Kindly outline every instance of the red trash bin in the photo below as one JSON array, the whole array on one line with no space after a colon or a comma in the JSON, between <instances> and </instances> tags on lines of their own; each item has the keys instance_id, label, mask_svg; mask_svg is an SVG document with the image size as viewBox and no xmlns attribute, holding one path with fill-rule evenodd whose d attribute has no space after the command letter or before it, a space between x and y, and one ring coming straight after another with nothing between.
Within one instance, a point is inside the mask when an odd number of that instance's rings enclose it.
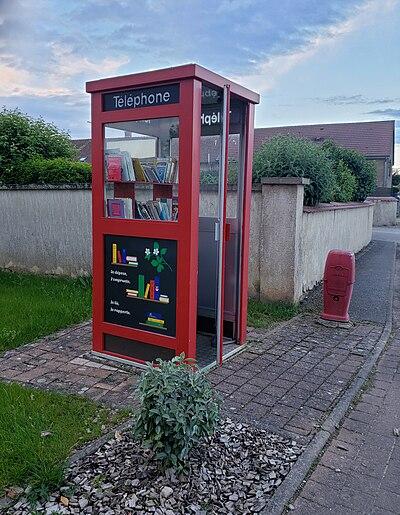
<instances>
[{"instance_id":1,"label":"red trash bin","mask_svg":"<svg viewBox=\"0 0 400 515\"><path fill-rule=\"evenodd\" d=\"M331 250L328 254L326 261L324 275L324 305L321 317L326 320L341 322L347 322L350 320L348 312L354 284L355 280L355 258L354 253L340 250Z\"/></svg>"}]
</instances>

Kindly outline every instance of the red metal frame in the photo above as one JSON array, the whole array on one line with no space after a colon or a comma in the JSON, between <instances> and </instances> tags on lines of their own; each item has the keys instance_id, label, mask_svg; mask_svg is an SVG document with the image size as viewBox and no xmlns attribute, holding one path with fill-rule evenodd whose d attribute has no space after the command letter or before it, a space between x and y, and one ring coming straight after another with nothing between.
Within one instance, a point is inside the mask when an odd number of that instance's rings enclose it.
<instances>
[{"instance_id":1,"label":"red metal frame","mask_svg":"<svg viewBox=\"0 0 400 515\"><path fill-rule=\"evenodd\" d=\"M260 100L257 94L195 64L173 68L88 82L85 88L92 96L92 169L93 183L92 187L93 267L93 350L99 352L141 363L135 359L104 351L103 336L108 334L174 349L177 355L184 351L186 356L196 358L196 350L198 247L200 146L201 122L201 97L202 81L219 87L228 86L230 92L240 97L248 103L245 138L247 143L245 167L246 177L243 197L241 292L239 320L239 342L244 343L246 335L248 255L254 106ZM179 216L177 222L113 219L104 217L104 176L103 165L104 125L108 123L178 116L180 129L179 148L180 169L191 172L179 174ZM159 238L177 240L177 287L176 338L105 322L104 317L104 238L106 234ZM102 111L102 93L145 86L161 85L169 83L180 83L180 101L176 104L111 111ZM223 211L223 223L226 228L226 201ZM226 194L227 173L224 186Z\"/></svg>"}]
</instances>

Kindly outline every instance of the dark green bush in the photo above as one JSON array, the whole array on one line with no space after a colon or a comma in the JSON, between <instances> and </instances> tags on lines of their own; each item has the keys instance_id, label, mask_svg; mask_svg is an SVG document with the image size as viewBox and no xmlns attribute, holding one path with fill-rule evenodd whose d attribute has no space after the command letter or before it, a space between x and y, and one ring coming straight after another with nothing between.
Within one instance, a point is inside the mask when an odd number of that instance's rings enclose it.
<instances>
[{"instance_id":1,"label":"dark green bush","mask_svg":"<svg viewBox=\"0 0 400 515\"><path fill-rule=\"evenodd\" d=\"M354 199L354 195L356 190L357 183L356 178L352 175L351 171L343 161L339 160L335 165L334 171L336 180L335 190L333 196L333 201L340 202L350 202Z\"/></svg>"},{"instance_id":2,"label":"dark green bush","mask_svg":"<svg viewBox=\"0 0 400 515\"><path fill-rule=\"evenodd\" d=\"M185 361L182 355L167 362L158 359L155 367L150 363L139 381L140 408L134 429L134 435L145 446L153 450L155 458L165 466L184 467L185 461L191 449L204 437L213 434L219 419L219 401L216 397L209 382L203 373L194 370L193 365Z\"/></svg>"},{"instance_id":3,"label":"dark green bush","mask_svg":"<svg viewBox=\"0 0 400 515\"><path fill-rule=\"evenodd\" d=\"M51 123L46 123L42 118L34 119L24 114L17 109L9 110L4 107L0 112L0 183L5 184L9 184L20 183L19 178L22 164L27 160L37 156L42 156L43 158L50 159L61 157L68 159L75 159L77 155L77 150L71 142L68 134L60 130Z\"/></svg>"},{"instance_id":4,"label":"dark green bush","mask_svg":"<svg viewBox=\"0 0 400 515\"><path fill-rule=\"evenodd\" d=\"M20 172L13 183L18 184L66 184L77 183L79 184L91 182L91 166L90 164L63 158L47 159L37 156L26 161L21 165Z\"/></svg>"},{"instance_id":5,"label":"dark green bush","mask_svg":"<svg viewBox=\"0 0 400 515\"><path fill-rule=\"evenodd\" d=\"M213 168L203 169L200 170L200 184L205 185L218 185L219 181L219 166L216 162ZM238 181L238 161L231 158L228 162L228 185L237 185Z\"/></svg>"},{"instance_id":6,"label":"dark green bush","mask_svg":"<svg viewBox=\"0 0 400 515\"><path fill-rule=\"evenodd\" d=\"M368 160L360 153L354 150L345 148L338 145L332 141L326 141L322 144L322 148L330 159L337 165L340 160L345 164L355 178L356 180L356 187L353 198L354 201L364 201L366 197L372 194L376 187L376 167L374 163Z\"/></svg>"},{"instance_id":7,"label":"dark green bush","mask_svg":"<svg viewBox=\"0 0 400 515\"><path fill-rule=\"evenodd\" d=\"M311 179L310 185L305 187L305 197L304 204L309 205L314 205L320 202L331 202L335 187L335 177L333 171L333 164L321 147L307 140L290 136L278 135L265 142L254 154L253 165L253 180L258 183L262 177L303 177Z\"/></svg>"}]
</instances>

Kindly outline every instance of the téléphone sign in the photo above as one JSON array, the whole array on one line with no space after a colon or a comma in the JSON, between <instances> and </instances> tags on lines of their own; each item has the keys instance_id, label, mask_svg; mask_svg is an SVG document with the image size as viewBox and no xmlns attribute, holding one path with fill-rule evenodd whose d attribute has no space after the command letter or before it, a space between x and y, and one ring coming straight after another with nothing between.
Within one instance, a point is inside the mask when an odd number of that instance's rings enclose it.
<instances>
[{"instance_id":1,"label":"t\u00e9l\u00e9phone sign","mask_svg":"<svg viewBox=\"0 0 400 515\"><path fill-rule=\"evenodd\" d=\"M153 87L113 92L103 94L103 110L108 111L139 108L172 104L179 103L179 84L172 84L170 85L159 86Z\"/></svg>"}]
</instances>

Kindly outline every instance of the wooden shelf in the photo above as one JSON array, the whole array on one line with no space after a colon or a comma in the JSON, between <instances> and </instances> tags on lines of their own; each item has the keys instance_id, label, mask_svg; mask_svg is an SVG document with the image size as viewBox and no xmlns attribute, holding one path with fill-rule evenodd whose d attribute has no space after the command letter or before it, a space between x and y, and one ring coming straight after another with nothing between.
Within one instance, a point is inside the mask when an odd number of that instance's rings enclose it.
<instances>
[{"instance_id":1,"label":"wooden shelf","mask_svg":"<svg viewBox=\"0 0 400 515\"><path fill-rule=\"evenodd\" d=\"M132 299L136 299L149 302L157 303L167 305L170 303L168 302L164 302L157 300L141 297L130 296L126 295L126 297Z\"/></svg>"}]
</instances>

